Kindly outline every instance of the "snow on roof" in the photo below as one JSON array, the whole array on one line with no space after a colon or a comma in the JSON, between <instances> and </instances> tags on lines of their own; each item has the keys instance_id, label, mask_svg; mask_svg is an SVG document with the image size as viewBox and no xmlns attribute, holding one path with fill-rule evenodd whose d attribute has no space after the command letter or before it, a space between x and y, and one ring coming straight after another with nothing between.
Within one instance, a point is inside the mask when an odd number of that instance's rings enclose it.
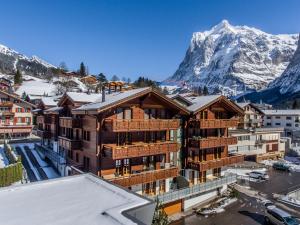
<instances>
[{"instance_id":1,"label":"snow on roof","mask_svg":"<svg viewBox=\"0 0 300 225\"><path fill-rule=\"evenodd\" d=\"M235 103L242 108L243 108L251 103L248 102L242 102L238 103Z\"/></svg>"},{"instance_id":2,"label":"snow on roof","mask_svg":"<svg viewBox=\"0 0 300 225\"><path fill-rule=\"evenodd\" d=\"M42 101L44 105L49 106L55 106L57 105L57 101L60 96L55 96L51 97L42 97L41 100Z\"/></svg>"},{"instance_id":3,"label":"snow on roof","mask_svg":"<svg viewBox=\"0 0 300 225\"><path fill-rule=\"evenodd\" d=\"M189 97L185 97L194 104L190 105L192 106L187 107L188 110L194 112L206 105L220 97L222 96L220 95L208 95L206 96Z\"/></svg>"},{"instance_id":4,"label":"snow on roof","mask_svg":"<svg viewBox=\"0 0 300 225\"><path fill-rule=\"evenodd\" d=\"M152 218L154 210L154 203L151 201L101 179L91 174L80 174L82 175L71 176L43 181L29 184L9 187L0 189L0 197L1 201L0 208L0 217L1 222L7 225L13 225L17 224L28 225L38 225L42 224L47 225L79 225L86 224L101 225L132 224L141 223L144 217L138 214L144 213L148 220ZM127 215L135 216L131 214L137 214L133 220L129 219ZM141 211L142 207L144 211L137 213L134 208L138 207ZM153 203L153 210L145 207Z\"/></svg>"},{"instance_id":5,"label":"snow on roof","mask_svg":"<svg viewBox=\"0 0 300 225\"><path fill-rule=\"evenodd\" d=\"M91 93L89 94L81 92L67 92L66 95L68 95L73 101L77 102L81 102L88 103L97 102L102 100L102 94L96 93Z\"/></svg>"},{"instance_id":6,"label":"snow on roof","mask_svg":"<svg viewBox=\"0 0 300 225\"><path fill-rule=\"evenodd\" d=\"M48 109L44 111L45 113L50 112L58 112L64 108L62 107L56 107L58 106L54 107Z\"/></svg>"},{"instance_id":7,"label":"snow on roof","mask_svg":"<svg viewBox=\"0 0 300 225\"><path fill-rule=\"evenodd\" d=\"M141 93L145 91L149 91L152 89L148 87L144 88L142 88L130 90L123 92L117 92L109 94L108 93L105 97L106 100L103 102L97 102L83 105L80 107L76 109L74 109L74 111L81 110L95 110L103 108L116 103L120 101L133 96Z\"/></svg>"},{"instance_id":8,"label":"snow on roof","mask_svg":"<svg viewBox=\"0 0 300 225\"><path fill-rule=\"evenodd\" d=\"M300 110L295 110L289 109L287 110L262 110L262 112L266 115L300 115Z\"/></svg>"}]
</instances>

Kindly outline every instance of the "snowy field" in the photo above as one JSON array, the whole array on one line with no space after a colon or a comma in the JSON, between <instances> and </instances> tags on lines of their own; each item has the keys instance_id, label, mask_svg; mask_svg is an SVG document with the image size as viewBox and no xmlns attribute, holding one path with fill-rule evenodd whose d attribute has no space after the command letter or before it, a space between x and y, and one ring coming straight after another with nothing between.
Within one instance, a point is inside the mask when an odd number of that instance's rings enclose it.
<instances>
[{"instance_id":1,"label":"snowy field","mask_svg":"<svg viewBox=\"0 0 300 225\"><path fill-rule=\"evenodd\" d=\"M274 163L278 162L282 162L283 164L288 166L290 171L293 172L300 172L300 162L299 158L293 157L285 157L285 159L283 160L264 160L260 162L263 164L269 166L273 166Z\"/></svg>"}]
</instances>

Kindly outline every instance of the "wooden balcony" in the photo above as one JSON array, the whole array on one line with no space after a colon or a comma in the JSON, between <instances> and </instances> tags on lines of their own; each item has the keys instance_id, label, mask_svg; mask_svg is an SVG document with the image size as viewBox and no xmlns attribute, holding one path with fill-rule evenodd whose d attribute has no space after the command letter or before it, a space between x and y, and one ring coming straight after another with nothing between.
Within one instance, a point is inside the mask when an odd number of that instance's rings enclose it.
<instances>
[{"instance_id":1,"label":"wooden balcony","mask_svg":"<svg viewBox=\"0 0 300 225\"><path fill-rule=\"evenodd\" d=\"M0 116L13 116L16 114L14 112L8 111L1 111L0 114Z\"/></svg>"},{"instance_id":2,"label":"wooden balcony","mask_svg":"<svg viewBox=\"0 0 300 225\"><path fill-rule=\"evenodd\" d=\"M177 177L178 175L178 171L179 171L177 167L173 167L173 168L164 169L149 171L128 175L130 176L125 176L118 178L111 179L110 181L121 186L127 187L135 185L148 183L153 182L159 180L163 180L169 178Z\"/></svg>"},{"instance_id":3,"label":"wooden balcony","mask_svg":"<svg viewBox=\"0 0 300 225\"><path fill-rule=\"evenodd\" d=\"M59 142L59 146L64 148L68 150L81 150L82 148L82 141L80 140L76 140L70 139L66 137L59 136L58 138Z\"/></svg>"},{"instance_id":4,"label":"wooden balcony","mask_svg":"<svg viewBox=\"0 0 300 225\"><path fill-rule=\"evenodd\" d=\"M179 144L176 142L162 142L158 143L138 143L131 145L120 146L112 145L104 145L104 155L110 157L115 160L118 159L130 158L146 156L152 155L165 154L171 152L177 152L179 149Z\"/></svg>"},{"instance_id":5,"label":"wooden balcony","mask_svg":"<svg viewBox=\"0 0 300 225\"><path fill-rule=\"evenodd\" d=\"M189 122L189 124L195 127L199 127L201 129L207 129L220 128L224 128L237 127L239 123L239 119L204 119L202 120L193 120Z\"/></svg>"},{"instance_id":6,"label":"wooden balcony","mask_svg":"<svg viewBox=\"0 0 300 225\"><path fill-rule=\"evenodd\" d=\"M244 156L242 155L234 155L236 156L232 156L219 159L202 162L195 162L191 160L188 161L188 164L189 168L199 171L206 171L212 169L223 167L229 165L238 163L242 163L244 160Z\"/></svg>"},{"instance_id":7,"label":"wooden balcony","mask_svg":"<svg viewBox=\"0 0 300 225\"><path fill-rule=\"evenodd\" d=\"M237 138L235 137L212 137L208 138L205 138L197 140L195 139L189 139L189 147L200 148L212 148L225 146L229 145L233 145L237 144Z\"/></svg>"},{"instance_id":8,"label":"wooden balcony","mask_svg":"<svg viewBox=\"0 0 300 225\"><path fill-rule=\"evenodd\" d=\"M50 139L52 136L51 131L41 130L37 130L37 132L36 132L38 137L43 138Z\"/></svg>"},{"instance_id":9,"label":"wooden balcony","mask_svg":"<svg viewBox=\"0 0 300 225\"><path fill-rule=\"evenodd\" d=\"M13 102L7 101L9 102L0 102L0 107L12 107L13 106Z\"/></svg>"},{"instance_id":10,"label":"wooden balcony","mask_svg":"<svg viewBox=\"0 0 300 225\"><path fill-rule=\"evenodd\" d=\"M175 130L179 128L180 126L180 120L178 119L159 119L139 120L135 119L129 120L123 119L125 120L107 119L105 121L105 126L107 130L114 132L118 132L139 131L150 131L171 130Z\"/></svg>"},{"instance_id":11,"label":"wooden balcony","mask_svg":"<svg viewBox=\"0 0 300 225\"><path fill-rule=\"evenodd\" d=\"M81 119L77 118L67 117L60 117L59 120L59 124L61 127L72 128L81 128L82 124Z\"/></svg>"}]
</instances>

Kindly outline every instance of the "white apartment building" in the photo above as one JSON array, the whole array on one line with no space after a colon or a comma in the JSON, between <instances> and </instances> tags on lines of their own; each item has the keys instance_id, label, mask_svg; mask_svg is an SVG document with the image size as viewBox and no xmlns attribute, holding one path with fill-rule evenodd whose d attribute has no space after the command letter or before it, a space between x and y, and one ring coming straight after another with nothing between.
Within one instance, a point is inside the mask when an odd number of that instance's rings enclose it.
<instances>
[{"instance_id":1,"label":"white apartment building","mask_svg":"<svg viewBox=\"0 0 300 225\"><path fill-rule=\"evenodd\" d=\"M281 133L285 130L282 128L255 128L257 129L249 130L243 129L231 130L229 131L231 136L237 137L238 142L236 145L232 145L228 146L229 153L234 154L240 154L245 155L245 159L256 161L260 161L264 159L274 158L275 159L283 156L285 151L285 141L281 139Z\"/></svg>"},{"instance_id":2,"label":"white apartment building","mask_svg":"<svg viewBox=\"0 0 300 225\"><path fill-rule=\"evenodd\" d=\"M264 115L263 120L264 127L272 127L276 128L279 127L283 127L284 129L283 136L292 138L292 142L295 142L300 143L300 110L263 110Z\"/></svg>"},{"instance_id":3,"label":"white apartment building","mask_svg":"<svg viewBox=\"0 0 300 225\"><path fill-rule=\"evenodd\" d=\"M261 110L253 104L249 102L244 102L246 103L238 103L236 104L244 110L244 116L240 122L239 127L239 128L244 129L255 128L259 128L263 126L263 114L262 110Z\"/></svg>"}]
</instances>

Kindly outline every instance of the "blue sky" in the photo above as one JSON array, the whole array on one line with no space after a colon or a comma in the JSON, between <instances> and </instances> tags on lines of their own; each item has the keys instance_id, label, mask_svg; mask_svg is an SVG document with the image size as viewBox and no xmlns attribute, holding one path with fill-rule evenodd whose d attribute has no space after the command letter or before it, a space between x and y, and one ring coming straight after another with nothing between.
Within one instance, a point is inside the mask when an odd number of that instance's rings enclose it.
<instances>
[{"instance_id":1,"label":"blue sky","mask_svg":"<svg viewBox=\"0 0 300 225\"><path fill-rule=\"evenodd\" d=\"M159 81L173 74L184 56L189 44L192 33L198 31L203 31L218 23L223 19L227 19L232 25L244 25L253 26L271 33L296 33L300 31L300 1L296 0L213 0L209 1L193 0L109 0L25 0L0 0L0 43L27 55L36 55L55 65L64 60L70 69L78 69L81 60L89 67L89 71L94 74L102 72L109 77L115 74L121 77L129 77L133 80L140 75L147 76L155 80Z\"/></svg>"}]
</instances>

